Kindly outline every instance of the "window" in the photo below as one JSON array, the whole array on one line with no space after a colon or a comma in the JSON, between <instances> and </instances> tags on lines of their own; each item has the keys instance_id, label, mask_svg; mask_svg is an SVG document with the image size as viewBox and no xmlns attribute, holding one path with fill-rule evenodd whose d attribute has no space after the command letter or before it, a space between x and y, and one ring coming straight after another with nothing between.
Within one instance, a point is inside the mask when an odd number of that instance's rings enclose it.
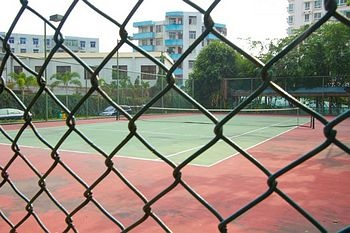
<instances>
[{"instance_id":1,"label":"window","mask_svg":"<svg viewBox=\"0 0 350 233\"><path fill-rule=\"evenodd\" d=\"M119 69L118 66L114 65L112 67L112 79L118 79L127 77L127 72L128 74L127 69L127 65L119 65Z\"/></svg>"},{"instance_id":2,"label":"window","mask_svg":"<svg viewBox=\"0 0 350 233\"><path fill-rule=\"evenodd\" d=\"M174 32L169 32L169 39L176 39L176 33Z\"/></svg>"},{"instance_id":3,"label":"window","mask_svg":"<svg viewBox=\"0 0 350 233\"><path fill-rule=\"evenodd\" d=\"M337 0L337 4L340 5L345 5L347 0Z\"/></svg>"},{"instance_id":4,"label":"window","mask_svg":"<svg viewBox=\"0 0 350 233\"><path fill-rule=\"evenodd\" d=\"M26 38L22 37L20 37L20 44L26 44Z\"/></svg>"},{"instance_id":5,"label":"window","mask_svg":"<svg viewBox=\"0 0 350 233\"><path fill-rule=\"evenodd\" d=\"M304 22L309 22L310 20L310 14L305 14L304 17Z\"/></svg>"},{"instance_id":6,"label":"window","mask_svg":"<svg viewBox=\"0 0 350 233\"><path fill-rule=\"evenodd\" d=\"M39 49L33 49L33 53L39 53Z\"/></svg>"},{"instance_id":7,"label":"window","mask_svg":"<svg viewBox=\"0 0 350 233\"><path fill-rule=\"evenodd\" d=\"M197 23L197 17L195 16L189 16L189 25L196 25Z\"/></svg>"},{"instance_id":8,"label":"window","mask_svg":"<svg viewBox=\"0 0 350 233\"><path fill-rule=\"evenodd\" d=\"M167 53L172 54L176 53L175 52L175 49L177 48L174 47L170 47L167 49Z\"/></svg>"},{"instance_id":9,"label":"window","mask_svg":"<svg viewBox=\"0 0 350 233\"><path fill-rule=\"evenodd\" d=\"M77 47L78 45L78 40L69 39L65 39L64 44L69 47Z\"/></svg>"},{"instance_id":10,"label":"window","mask_svg":"<svg viewBox=\"0 0 350 233\"><path fill-rule=\"evenodd\" d=\"M176 18L169 18L169 24L176 24Z\"/></svg>"},{"instance_id":11,"label":"window","mask_svg":"<svg viewBox=\"0 0 350 233\"><path fill-rule=\"evenodd\" d=\"M139 27L139 30L142 34L144 32L148 32L148 28L146 27Z\"/></svg>"},{"instance_id":12,"label":"window","mask_svg":"<svg viewBox=\"0 0 350 233\"><path fill-rule=\"evenodd\" d=\"M152 80L156 79L156 66L154 65L142 65L141 68L141 79L144 80Z\"/></svg>"},{"instance_id":13,"label":"window","mask_svg":"<svg viewBox=\"0 0 350 233\"><path fill-rule=\"evenodd\" d=\"M189 60L188 63L189 69L192 69L194 64L194 60Z\"/></svg>"},{"instance_id":14,"label":"window","mask_svg":"<svg viewBox=\"0 0 350 233\"><path fill-rule=\"evenodd\" d=\"M224 27L215 27L216 30L221 34L226 36L227 34L227 29Z\"/></svg>"},{"instance_id":15,"label":"window","mask_svg":"<svg viewBox=\"0 0 350 233\"><path fill-rule=\"evenodd\" d=\"M156 25L156 33L158 33L162 32L162 25Z\"/></svg>"},{"instance_id":16,"label":"window","mask_svg":"<svg viewBox=\"0 0 350 233\"><path fill-rule=\"evenodd\" d=\"M314 20L317 20L321 18L322 16L321 12L316 12L318 13L314 13Z\"/></svg>"},{"instance_id":17,"label":"window","mask_svg":"<svg viewBox=\"0 0 350 233\"><path fill-rule=\"evenodd\" d=\"M293 24L294 22L294 16L288 16L288 22L289 24Z\"/></svg>"},{"instance_id":18,"label":"window","mask_svg":"<svg viewBox=\"0 0 350 233\"><path fill-rule=\"evenodd\" d=\"M314 8L317 9L321 8L322 6L322 0L316 0L314 3Z\"/></svg>"},{"instance_id":19,"label":"window","mask_svg":"<svg viewBox=\"0 0 350 233\"><path fill-rule=\"evenodd\" d=\"M12 44L14 44L14 37L10 37L9 39L9 43Z\"/></svg>"},{"instance_id":20,"label":"window","mask_svg":"<svg viewBox=\"0 0 350 233\"><path fill-rule=\"evenodd\" d=\"M81 48L85 48L86 44L86 42L84 41L80 41L80 46Z\"/></svg>"},{"instance_id":21,"label":"window","mask_svg":"<svg viewBox=\"0 0 350 233\"><path fill-rule=\"evenodd\" d=\"M46 39L46 45L49 47L51 43L51 40L50 39Z\"/></svg>"},{"instance_id":22,"label":"window","mask_svg":"<svg viewBox=\"0 0 350 233\"><path fill-rule=\"evenodd\" d=\"M90 41L90 46L91 48L95 48L96 46L96 42L94 41Z\"/></svg>"},{"instance_id":23,"label":"window","mask_svg":"<svg viewBox=\"0 0 350 233\"><path fill-rule=\"evenodd\" d=\"M196 31L189 31L189 39L196 39Z\"/></svg>"},{"instance_id":24,"label":"window","mask_svg":"<svg viewBox=\"0 0 350 233\"><path fill-rule=\"evenodd\" d=\"M289 3L288 8L288 12L293 12L294 10L294 4L293 3Z\"/></svg>"},{"instance_id":25,"label":"window","mask_svg":"<svg viewBox=\"0 0 350 233\"><path fill-rule=\"evenodd\" d=\"M33 45L38 45L39 43L39 39L37 38L33 38Z\"/></svg>"},{"instance_id":26,"label":"window","mask_svg":"<svg viewBox=\"0 0 350 233\"><path fill-rule=\"evenodd\" d=\"M38 73L40 72L41 66L35 66L35 72Z\"/></svg>"},{"instance_id":27,"label":"window","mask_svg":"<svg viewBox=\"0 0 350 233\"><path fill-rule=\"evenodd\" d=\"M18 74L22 72L23 72L23 67L21 66L14 66L14 73Z\"/></svg>"},{"instance_id":28,"label":"window","mask_svg":"<svg viewBox=\"0 0 350 233\"><path fill-rule=\"evenodd\" d=\"M148 45L148 41L146 40L141 40L140 43L141 46L147 46Z\"/></svg>"},{"instance_id":29,"label":"window","mask_svg":"<svg viewBox=\"0 0 350 233\"><path fill-rule=\"evenodd\" d=\"M84 79L91 79L92 77L92 73L88 72L90 71L85 70L84 75ZM90 66L90 68L94 71L97 67L98 66Z\"/></svg>"},{"instance_id":30,"label":"window","mask_svg":"<svg viewBox=\"0 0 350 233\"><path fill-rule=\"evenodd\" d=\"M162 46L163 45L162 40L163 39L156 39L156 46Z\"/></svg>"},{"instance_id":31,"label":"window","mask_svg":"<svg viewBox=\"0 0 350 233\"><path fill-rule=\"evenodd\" d=\"M26 53L28 51L24 48L21 48L20 51L20 53Z\"/></svg>"},{"instance_id":32,"label":"window","mask_svg":"<svg viewBox=\"0 0 350 233\"><path fill-rule=\"evenodd\" d=\"M306 10L310 10L310 2L305 2L304 5L304 9Z\"/></svg>"},{"instance_id":33,"label":"window","mask_svg":"<svg viewBox=\"0 0 350 233\"><path fill-rule=\"evenodd\" d=\"M58 73L62 74L67 72L71 72L71 66L57 66L56 69L56 73Z\"/></svg>"}]
</instances>

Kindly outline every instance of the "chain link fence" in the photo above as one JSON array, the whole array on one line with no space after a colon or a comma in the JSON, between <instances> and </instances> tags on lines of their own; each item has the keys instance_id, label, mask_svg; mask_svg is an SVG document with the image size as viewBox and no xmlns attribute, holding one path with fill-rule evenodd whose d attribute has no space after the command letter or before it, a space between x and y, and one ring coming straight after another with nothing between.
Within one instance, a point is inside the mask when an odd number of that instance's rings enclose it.
<instances>
[{"instance_id":1,"label":"chain link fence","mask_svg":"<svg viewBox=\"0 0 350 233\"><path fill-rule=\"evenodd\" d=\"M248 54L214 29L214 22L211 17L212 12L220 2L220 0L213 1L209 8L205 10L191 0L183 0L184 3L203 14L205 27L202 33L194 42L171 67L166 67L162 62L140 48L129 39L126 27L133 15L140 10L144 1L138 1L123 22L118 22L86 0L74 0L65 14L60 24L56 27L35 9L31 8L31 1L21 0L22 6L5 37L0 37L4 50L4 54L0 68L1 79L0 84L0 100L6 94L15 100L18 106L25 111L23 125L15 138L11 137L1 126L0 133L12 142L11 150L13 155L10 161L1 165L1 175L0 190L6 185L10 186L21 201L26 203L26 215L18 222L12 222L4 211L0 211L1 218L14 232L32 217L44 232L50 232L36 210L36 201L42 195L47 195L49 199L66 218L66 228L64 232L78 232L74 224L75 216L91 203L122 232L130 232L151 217L165 232L172 232L170 228L151 208L180 185L211 214L217 219L219 232L227 232L227 225L231 223L254 207L265 201L272 193L279 196L309 222L320 232L327 232L321 221L310 214L286 194L278 185L278 179L316 155L329 146L334 144L348 155L350 151L349 147L337 137L336 127L350 117L350 110L344 111L331 121L301 102L273 80L269 73L271 67L333 17L350 27L350 21L337 12L337 4L335 0L324 0L327 12L322 18L297 37L274 57L266 63ZM267 89L271 89L290 102L315 118L324 127L324 141L318 146L274 173L269 170L256 160L252 154L245 150L224 134L223 129L226 123ZM214 35L224 43L233 48L261 70L260 74L260 84L223 119L219 121L207 110L176 85L176 81L173 73L196 46L202 42L210 33ZM266 175L266 179L269 188L257 198L252 200L245 206L225 217L190 186L182 176L183 169L220 139L243 155L245 159ZM175 92L187 101L192 107L197 109L215 124L215 136L212 140L179 164L174 164L148 142L138 131L136 125L141 116L150 108L155 105L169 92ZM120 49L123 44L127 44L135 50L142 54L164 71L164 87L152 98L133 116L124 111L103 89L99 84L98 74L113 55ZM64 45L64 39L61 30L78 3L86 5L119 29L121 39L110 53L94 70L89 66L76 54ZM152 198L149 199L129 181L115 165L112 160L120 149L124 147L131 139L138 140L173 171L173 182L167 187ZM36 124L32 121L31 112L33 105L44 96L56 104L67 116L66 122L67 131L57 145L50 145L39 133L35 134L46 146L50 153L54 163L49 169L42 173L30 162L26 155L21 152L19 141L24 130L30 128L37 133ZM129 133L111 154L106 154L90 141L76 126L75 118L78 111L93 95L98 95L105 101L117 108L129 121ZM32 70L18 57L11 50L9 43L10 36L23 14L30 11L55 31L54 39L56 44L49 53L40 70L36 72ZM87 93L73 106L66 106L49 88L44 77L45 70L54 55L59 49L64 51L90 73L91 77ZM106 210L93 194L94 189L102 182L109 173L115 174L144 204L143 210L144 214L141 218L131 224L125 225ZM104 157L107 172L89 185L71 170L60 157L59 151L62 144L73 131ZM47 186L46 179L59 167L63 168L79 183L85 188L84 201L72 211L68 211L55 197ZM5 64L11 57L28 72L36 77L39 88L29 103L25 104L20 99L5 83L3 73ZM24 160L31 171L36 174L39 188L32 197L26 196L16 184L11 175L10 169L15 160ZM338 231L349 232L350 227ZM1 4L12 4L8 1Z\"/></svg>"}]
</instances>

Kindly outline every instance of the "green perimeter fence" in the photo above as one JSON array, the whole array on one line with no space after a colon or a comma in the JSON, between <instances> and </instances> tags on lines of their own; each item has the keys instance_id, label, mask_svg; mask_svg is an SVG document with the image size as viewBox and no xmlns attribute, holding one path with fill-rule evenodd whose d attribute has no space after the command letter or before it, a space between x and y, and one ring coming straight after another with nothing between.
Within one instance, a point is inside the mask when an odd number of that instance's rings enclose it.
<instances>
[{"instance_id":1,"label":"green perimeter fence","mask_svg":"<svg viewBox=\"0 0 350 233\"><path fill-rule=\"evenodd\" d=\"M313 76L308 77L283 77L275 78L275 82L295 97L302 103L323 115L337 115L347 111L350 107L350 97L348 84L350 81L350 76L335 77ZM165 83L161 81L158 85L150 86L150 84L134 84L130 83L127 87L122 87L117 85L117 83L105 84L103 88L113 100L122 105L137 106L141 106L145 104L155 97L160 90L164 89ZM261 85L262 80L258 78L235 78L235 79L225 79L225 89L222 93L226 101L217 106L220 109L231 109L237 106L254 92ZM253 100L246 108L252 109L285 108L293 107L292 102L275 92L271 88L267 88L263 93ZM55 119L61 116L62 109L52 99L48 99L44 96L40 96L38 100L31 110L32 116L35 120L46 119L45 113L48 112L48 119ZM103 98L95 94L82 104L76 115L78 117L96 117L110 104ZM180 108L188 108L192 106L175 91L171 90L153 105L156 107ZM87 94L88 88L84 87L70 87L72 94L68 94L68 108L75 106L83 96ZM29 104L35 95L36 89L32 87L30 90L26 89L23 95L20 90L14 91L21 99L25 105ZM13 98L5 92L0 103L0 108L6 108L10 107L21 108ZM196 81L194 79L181 89L193 98L194 96ZM61 93L56 95L60 101L66 103L66 95ZM334 86L338 79L342 79L342 85ZM164 79L163 75L157 75L157 78ZM141 80L141 83L147 83L149 82ZM307 86L303 85L305 83L309 84Z\"/></svg>"}]
</instances>

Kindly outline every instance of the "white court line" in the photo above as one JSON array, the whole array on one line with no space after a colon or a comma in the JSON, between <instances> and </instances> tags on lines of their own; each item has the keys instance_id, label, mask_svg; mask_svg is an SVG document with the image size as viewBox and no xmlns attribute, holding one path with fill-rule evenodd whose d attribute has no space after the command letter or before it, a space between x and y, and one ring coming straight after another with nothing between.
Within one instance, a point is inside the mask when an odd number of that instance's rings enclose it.
<instances>
[{"instance_id":1,"label":"white court line","mask_svg":"<svg viewBox=\"0 0 350 233\"><path fill-rule=\"evenodd\" d=\"M262 141L247 148L242 148L246 151L249 150L266 142L271 140L284 134L288 132L297 128L299 127L297 126L294 127L290 129L280 133L276 135ZM241 153L237 152L236 153L221 160L219 160L216 162L206 167L211 167L216 165L235 156Z\"/></svg>"},{"instance_id":2,"label":"white court line","mask_svg":"<svg viewBox=\"0 0 350 233\"><path fill-rule=\"evenodd\" d=\"M252 130L241 134L230 137L227 137L231 139L236 138L262 130L268 128L282 124L286 123L284 122L279 122L281 123L277 123L263 127ZM298 127L299 126L296 126L288 130L281 132L281 133L264 140L258 143L247 148L243 148L244 150L248 150L259 145L264 143L292 130ZM205 144L198 146L194 147L175 153L167 155L164 155L164 157L169 158L191 151L198 149L206 145L207 144ZM123 158L139 160L159 162L162 162L162 160L158 158L156 159L141 158L128 156L115 155L114 158L119 158L117 157ZM202 167L211 167L216 165L222 162L239 154L239 152L236 152L236 153L229 156L210 165L190 164L190 165ZM75 153L80 154L96 154L95 152L91 152L77 151L71 150L59 149L58 151ZM178 135L180 134L162 133L157 133L149 131L144 131L143 133L155 134L166 135ZM38 149L51 150L52 149L39 147L32 146L28 146L20 145L21 147ZM7 143L1 143L0 141L0 145L12 146L11 145L13 144ZM218 142L224 142L221 138ZM110 130L113 131L123 131L121 130ZM182 133L181 136L185 136ZM191 135L194 136L199 136L197 135Z\"/></svg>"},{"instance_id":3,"label":"white court line","mask_svg":"<svg viewBox=\"0 0 350 233\"><path fill-rule=\"evenodd\" d=\"M282 124L282 122L281 122L279 123L278 123L263 127L252 130L238 135L233 135L235 136L227 137L231 139L236 138L259 131L263 130L264 129L268 128ZM181 151L176 153L167 155L166 158L174 157L174 156L178 155L191 151L198 149L206 145L207 144L203 144L203 145L198 146ZM224 141L220 139L218 142L222 142Z\"/></svg>"},{"instance_id":4,"label":"white court line","mask_svg":"<svg viewBox=\"0 0 350 233\"><path fill-rule=\"evenodd\" d=\"M139 157L124 156L116 154L113 158L123 158L136 160L140 160L158 162L163 162L163 160L159 159L137 158ZM92 152L78 151L62 149L59 149L58 152L64 152L80 154L87 154L96 155L100 155L102 154ZM49 151L53 151L49 148L41 147L30 146L20 145L18 146L21 147L33 149L40 149ZM0 145L9 146L13 145L12 144L4 143L0 143ZM106 154L108 154L107 152Z\"/></svg>"}]
</instances>

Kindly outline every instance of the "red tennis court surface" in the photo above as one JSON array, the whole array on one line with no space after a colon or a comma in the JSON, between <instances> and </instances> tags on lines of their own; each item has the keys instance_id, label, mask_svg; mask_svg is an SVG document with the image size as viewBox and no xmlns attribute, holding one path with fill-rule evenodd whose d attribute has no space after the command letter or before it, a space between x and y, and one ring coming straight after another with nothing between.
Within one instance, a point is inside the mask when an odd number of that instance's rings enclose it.
<instances>
[{"instance_id":1,"label":"red tennis court surface","mask_svg":"<svg viewBox=\"0 0 350 233\"><path fill-rule=\"evenodd\" d=\"M278 188L309 213L330 232L336 232L350 224L350 156L336 146L332 145L325 150L278 178ZM268 190L267 177L246 159L239 154L211 167L186 166L182 171L182 179L225 218L229 216ZM228 226L228 232L320 232L276 193L272 193L270 196L233 221ZM179 185L151 206L153 212L174 232L218 232L219 220L197 201L183 186ZM316 129L300 128L291 131L249 150L252 155L273 173L277 171L325 141L321 125L316 125ZM126 227L144 217L143 208L144 204L114 173L110 173L92 191L94 199ZM173 169L164 163L160 162L120 158L113 159L114 165L149 201L174 182ZM69 214L88 199L83 196L86 189L58 164L45 180L47 189ZM60 155L62 161L74 171L89 186L106 171L105 159L98 155L67 152L63 151ZM74 225L79 232L120 232L120 228L110 221L91 201L72 216ZM40 190L38 178L19 156L7 170L10 179L20 192L31 200ZM62 232L66 229L65 216L44 191L35 200L33 206L35 212L50 232ZM2 213L15 225L27 215L26 204L7 182L0 187L0 206ZM21 148L21 152L42 175L55 163L50 156L50 152L33 148ZM130 232L165 232L154 220L149 216L144 222ZM17 232L43 232L32 215L17 230ZM339 133L337 137L345 144L350 145L350 120L338 126ZM14 154L7 145L0 145L0 164L3 168ZM10 232L10 226L0 217L0 232Z\"/></svg>"}]
</instances>

